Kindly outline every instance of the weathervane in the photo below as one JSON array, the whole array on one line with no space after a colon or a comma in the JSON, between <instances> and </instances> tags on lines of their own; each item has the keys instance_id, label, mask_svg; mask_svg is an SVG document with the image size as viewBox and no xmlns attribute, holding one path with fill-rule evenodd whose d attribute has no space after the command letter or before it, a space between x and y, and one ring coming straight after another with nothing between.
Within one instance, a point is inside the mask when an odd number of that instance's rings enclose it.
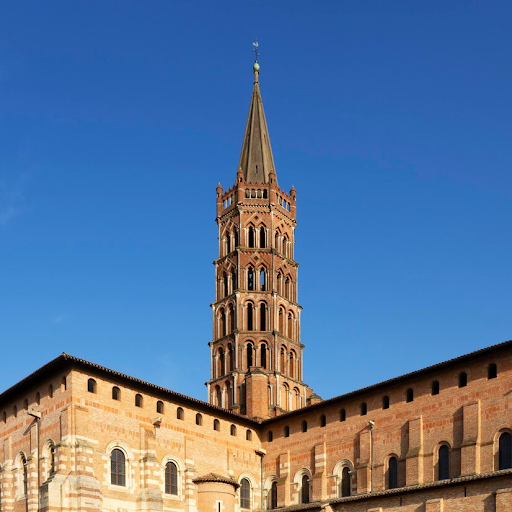
<instances>
[{"instance_id":1,"label":"weathervane","mask_svg":"<svg viewBox=\"0 0 512 512\"><path fill-rule=\"evenodd\" d=\"M253 50L255 54L255 62L259 61L258 60L259 54L260 56L258 49L258 45L259 47L257 40L251 44L253 44Z\"/></svg>"}]
</instances>

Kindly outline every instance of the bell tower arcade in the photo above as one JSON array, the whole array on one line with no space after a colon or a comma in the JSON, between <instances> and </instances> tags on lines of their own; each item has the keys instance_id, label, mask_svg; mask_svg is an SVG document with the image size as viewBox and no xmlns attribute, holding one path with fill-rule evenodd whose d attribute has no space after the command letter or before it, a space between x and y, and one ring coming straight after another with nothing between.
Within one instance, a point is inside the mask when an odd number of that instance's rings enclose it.
<instances>
[{"instance_id":1,"label":"bell tower arcade","mask_svg":"<svg viewBox=\"0 0 512 512\"><path fill-rule=\"evenodd\" d=\"M266 418L308 405L312 390L303 382L302 371L303 347L300 334L300 317L301 307L298 303L298 265L294 259L294 235L296 224L296 193L294 187L287 193L279 188L259 86L259 65L257 60L254 64L254 84L235 185L226 191L218 184L216 191L219 250L218 259L214 260L216 281L215 300L212 304L213 320L213 337L210 343L211 361L211 376L207 384L210 403L239 412L253 418Z\"/></svg>"}]
</instances>

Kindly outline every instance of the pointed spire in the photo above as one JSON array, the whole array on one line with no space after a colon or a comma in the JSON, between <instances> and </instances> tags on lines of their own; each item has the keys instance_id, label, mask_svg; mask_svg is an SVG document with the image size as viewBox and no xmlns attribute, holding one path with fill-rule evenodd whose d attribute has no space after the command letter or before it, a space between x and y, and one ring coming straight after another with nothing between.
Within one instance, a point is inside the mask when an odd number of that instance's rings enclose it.
<instances>
[{"instance_id":1,"label":"pointed spire","mask_svg":"<svg viewBox=\"0 0 512 512\"><path fill-rule=\"evenodd\" d=\"M253 67L254 75L254 83L250 107L244 137L239 166L243 173L246 182L259 183L269 183L269 172L275 172L275 168L267 125L260 92L258 79L260 66L256 60Z\"/></svg>"}]
</instances>

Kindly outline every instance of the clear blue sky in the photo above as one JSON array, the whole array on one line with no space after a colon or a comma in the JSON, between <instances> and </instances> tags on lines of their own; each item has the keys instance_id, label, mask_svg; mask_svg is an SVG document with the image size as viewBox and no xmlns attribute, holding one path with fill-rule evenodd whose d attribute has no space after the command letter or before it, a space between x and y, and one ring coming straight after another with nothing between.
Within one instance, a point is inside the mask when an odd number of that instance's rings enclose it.
<instances>
[{"instance_id":1,"label":"clear blue sky","mask_svg":"<svg viewBox=\"0 0 512 512\"><path fill-rule=\"evenodd\" d=\"M297 188L299 224L296 239L305 364L305 379L324 399L512 338L512 102L512 2L399 2L270 2L120 1L4 2L0 8L0 336L2 355L0 389L4 390L63 351L202 399L206 397L204 383L209 377L210 304L214 298L214 260L216 256L215 187L219 181L226 188L234 183L252 85L252 40L260 41L260 81L280 186Z\"/></svg>"}]
</instances>

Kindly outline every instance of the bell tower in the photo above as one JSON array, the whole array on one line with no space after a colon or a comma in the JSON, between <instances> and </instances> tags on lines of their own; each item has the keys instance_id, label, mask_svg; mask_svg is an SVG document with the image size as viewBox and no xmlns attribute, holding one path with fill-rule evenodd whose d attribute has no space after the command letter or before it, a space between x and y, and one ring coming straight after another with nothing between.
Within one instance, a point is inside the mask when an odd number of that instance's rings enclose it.
<instances>
[{"instance_id":1,"label":"bell tower","mask_svg":"<svg viewBox=\"0 0 512 512\"><path fill-rule=\"evenodd\" d=\"M298 303L298 265L294 259L294 236L296 224L296 193L293 186L288 193L279 188L259 86L259 65L257 59L253 66L254 82L249 111L235 184L226 191L218 184L216 191L219 253L215 262L215 300L212 304L213 320L213 338L209 344L211 355L211 375L208 384L209 403L239 412L253 418L267 418L283 412L297 409L310 403L312 391L303 381L302 372L303 345L300 334L300 319L301 307Z\"/></svg>"}]
</instances>

